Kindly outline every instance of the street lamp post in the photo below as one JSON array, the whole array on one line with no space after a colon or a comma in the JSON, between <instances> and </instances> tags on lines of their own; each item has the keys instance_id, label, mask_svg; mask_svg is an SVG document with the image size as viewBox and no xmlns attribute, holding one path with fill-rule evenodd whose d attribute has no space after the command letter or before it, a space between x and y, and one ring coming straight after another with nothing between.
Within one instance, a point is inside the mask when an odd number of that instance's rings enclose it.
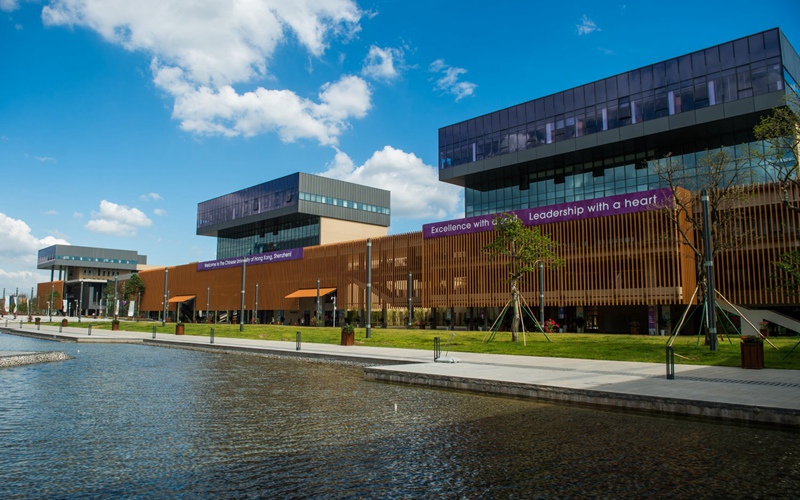
<instances>
[{"instance_id":1,"label":"street lamp post","mask_svg":"<svg viewBox=\"0 0 800 500\"><path fill-rule=\"evenodd\" d=\"M320 287L320 280L318 277L316 284L316 310L315 314L317 322L318 323L319 323L321 316Z\"/></svg>"},{"instance_id":2,"label":"street lamp post","mask_svg":"<svg viewBox=\"0 0 800 500\"><path fill-rule=\"evenodd\" d=\"M239 331L242 332L244 331L244 325L245 303L245 294L246 272L246 267L247 255L244 255L243 259L242 270L241 296L240 328Z\"/></svg>"},{"instance_id":3,"label":"street lamp post","mask_svg":"<svg viewBox=\"0 0 800 500\"><path fill-rule=\"evenodd\" d=\"M83 291L84 293L83 287L84 283L82 279L80 282L80 287L79 304L77 316L78 316L78 320L79 324L81 321L82 309L82 305Z\"/></svg>"},{"instance_id":4,"label":"street lamp post","mask_svg":"<svg viewBox=\"0 0 800 500\"><path fill-rule=\"evenodd\" d=\"M165 274L164 293L163 306L162 325L163 328L165 326L167 311L168 304L167 300L168 286L168 268L165 267Z\"/></svg>"},{"instance_id":5,"label":"street lamp post","mask_svg":"<svg viewBox=\"0 0 800 500\"><path fill-rule=\"evenodd\" d=\"M114 302L112 306L113 314L113 320L117 322L117 316L118 312L117 307L117 277L115 274L114 281Z\"/></svg>"},{"instance_id":6,"label":"street lamp post","mask_svg":"<svg viewBox=\"0 0 800 500\"><path fill-rule=\"evenodd\" d=\"M408 308L407 327L410 329L412 325L413 317L412 289L413 284L412 277L412 273L410 272L408 273L407 294Z\"/></svg>"},{"instance_id":7,"label":"street lamp post","mask_svg":"<svg viewBox=\"0 0 800 500\"><path fill-rule=\"evenodd\" d=\"M254 311L254 317L257 318L253 321L257 322L258 314L258 297L259 285L257 282L255 285L255 290Z\"/></svg>"},{"instance_id":8,"label":"street lamp post","mask_svg":"<svg viewBox=\"0 0 800 500\"><path fill-rule=\"evenodd\" d=\"M366 331L365 335L367 339L371 337L371 318L372 296L372 243L371 239L367 239L366 258L366 326Z\"/></svg>"},{"instance_id":9,"label":"street lamp post","mask_svg":"<svg viewBox=\"0 0 800 500\"><path fill-rule=\"evenodd\" d=\"M543 266L543 262L539 260L539 293L540 303L539 307L540 311L540 322L543 328L544 322L544 289Z\"/></svg>"},{"instance_id":10,"label":"street lamp post","mask_svg":"<svg viewBox=\"0 0 800 500\"><path fill-rule=\"evenodd\" d=\"M54 296L54 285L55 284L51 283L51 293L49 305L48 309L49 315L49 322L52 322L52 311Z\"/></svg>"},{"instance_id":11,"label":"street lamp post","mask_svg":"<svg viewBox=\"0 0 800 500\"><path fill-rule=\"evenodd\" d=\"M715 291L712 240L711 227L711 219L709 205L709 196L707 190L703 189L701 193L701 203L703 219L704 259L704 264L706 271L707 289L706 303L707 325L709 338L710 350L717 351L717 334L715 312Z\"/></svg>"}]
</instances>

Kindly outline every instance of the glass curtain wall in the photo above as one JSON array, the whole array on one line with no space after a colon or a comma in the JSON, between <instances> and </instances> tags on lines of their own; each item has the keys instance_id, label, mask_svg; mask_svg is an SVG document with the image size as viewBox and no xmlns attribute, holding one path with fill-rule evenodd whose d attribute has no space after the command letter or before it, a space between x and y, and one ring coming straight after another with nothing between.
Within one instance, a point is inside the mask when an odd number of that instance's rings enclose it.
<instances>
[{"instance_id":1,"label":"glass curtain wall","mask_svg":"<svg viewBox=\"0 0 800 500\"><path fill-rule=\"evenodd\" d=\"M439 168L443 169L616 128L784 89L784 70L782 65L779 30L774 29L581 86L439 129Z\"/></svg>"},{"instance_id":2,"label":"glass curtain wall","mask_svg":"<svg viewBox=\"0 0 800 500\"><path fill-rule=\"evenodd\" d=\"M310 217L306 219L263 226L251 225L220 234L217 240L217 259L230 258L251 254L256 254L278 250L283 250L318 245L320 244L320 217Z\"/></svg>"},{"instance_id":3,"label":"glass curtain wall","mask_svg":"<svg viewBox=\"0 0 800 500\"><path fill-rule=\"evenodd\" d=\"M531 174L527 189L520 189L518 177L500 178L486 184L489 190L483 191L467 188L465 192L466 217L478 216L549 205L604 197L665 187L655 170L658 159L627 163L602 170L592 170L590 165L580 165ZM672 154L672 160L681 162L688 187L699 183L698 161L707 151L688 151L682 154ZM764 151L763 142L750 142L726 148L733 158L748 158L752 150ZM754 183L774 180L773 173L753 160L751 178ZM707 152L712 153L719 149L711 149Z\"/></svg>"}]
</instances>

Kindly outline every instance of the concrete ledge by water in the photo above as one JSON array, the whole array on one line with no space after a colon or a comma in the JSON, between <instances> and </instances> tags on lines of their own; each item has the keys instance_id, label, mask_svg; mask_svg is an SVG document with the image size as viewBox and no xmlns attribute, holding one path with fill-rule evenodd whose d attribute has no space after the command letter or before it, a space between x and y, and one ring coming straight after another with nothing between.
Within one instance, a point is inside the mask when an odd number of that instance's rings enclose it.
<instances>
[{"instance_id":1,"label":"concrete ledge by water","mask_svg":"<svg viewBox=\"0 0 800 500\"><path fill-rule=\"evenodd\" d=\"M413 373L389 367L365 367L365 378L378 381L440 388L477 393L497 395L594 407L708 419L716 419L749 423L768 424L796 427L800 427L800 412L791 409L779 408L766 408L737 404L615 393L586 389L577 389L525 383L496 381L426 373Z\"/></svg>"}]
</instances>

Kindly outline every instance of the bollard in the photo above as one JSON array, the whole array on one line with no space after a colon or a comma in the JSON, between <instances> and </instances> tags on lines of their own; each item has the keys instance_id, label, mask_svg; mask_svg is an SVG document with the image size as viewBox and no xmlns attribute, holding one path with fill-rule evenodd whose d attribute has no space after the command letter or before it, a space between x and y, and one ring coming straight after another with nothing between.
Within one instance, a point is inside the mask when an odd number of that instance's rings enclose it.
<instances>
[{"instance_id":1,"label":"bollard","mask_svg":"<svg viewBox=\"0 0 800 500\"><path fill-rule=\"evenodd\" d=\"M440 337L436 336L438 337L434 337L434 360L438 360L441 355L440 338Z\"/></svg>"},{"instance_id":2,"label":"bollard","mask_svg":"<svg viewBox=\"0 0 800 500\"><path fill-rule=\"evenodd\" d=\"M156 337L156 326L153 326L152 329L152 338L155 339Z\"/></svg>"},{"instance_id":3,"label":"bollard","mask_svg":"<svg viewBox=\"0 0 800 500\"><path fill-rule=\"evenodd\" d=\"M674 351L672 346L666 346L666 378L670 380L675 379L674 355Z\"/></svg>"},{"instance_id":4,"label":"bollard","mask_svg":"<svg viewBox=\"0 0 800 500\"><path fill-rule=\"evenodd\" d=\"M90 323L88 326L88 335L91 336L92 329L92 325Z\"/></svg>"},{"instance_id":5,"label":"bollard","mask_svg":"<svg viewBox=\"0 0 800 500\"><path fill-rule=\"evenodd\" d=\"M20 329L24 328L23 327L23 321L20 321Z\"/></svg>"},{"instance_id":6,"label":"bollard","mask_svg":"<svg viewBox=\"0 0 800 500\"><path fill-rule=\"evenodd\" d=\"M210 330L210 343L213 344L214 342L214 338L215 330L216 329L212 328Z\"/></svg>"},{"instance_id":7,"label":"bollard","mask_svg":"<svg viewBox=\"0 0 800 500\"><path fill-rule=\"evenodd\" d=\"M296 350L299 351L301 350L301 333L302 332L298 331L296 333Z\"/></svg>"},{"instance_id":8,"label":"bollard","mask_svg":"<svg viewBox=\"0 0 800 500\"><path fill-rule=\"evenodd\" d=\"M41 330L40 329L40 326L42 325L38 324L36 325L37 327L37 331Z\"/></svg>"},{"instance_id":9,"label":"bollard","mask_svg":"<svg viewBox=\"0 0 800 500\"><path fill-rule=\"evenodd\" d=\"M59 324L59 333L61 333L63 328L63 324Z\"/></svg>"}]
</instances>

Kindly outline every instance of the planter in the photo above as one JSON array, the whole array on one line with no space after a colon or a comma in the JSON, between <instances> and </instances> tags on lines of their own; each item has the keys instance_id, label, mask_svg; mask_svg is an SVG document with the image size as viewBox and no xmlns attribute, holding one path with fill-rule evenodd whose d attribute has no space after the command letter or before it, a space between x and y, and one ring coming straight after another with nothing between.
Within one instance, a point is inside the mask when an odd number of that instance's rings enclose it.
<instances>
[{"instance_id":1,"label":"planter","mask_svg":"<svg viewBox=\"0 0 800 500\"><path fill-rule=\"evenodd\" d=\"M342 332L341 335L341 345L346 346L353 346L354 344L354 339L355 333L353 332Z\"/></svg>"},{"instance_id":2,"label":"planter","mask_svg":"<svg viewBox=\"0 0 800 500\"><path fill-rule=\"evenodd\" d=\"M41 322L41 318L37 317L36 319L35 317L35 325L39 326Z\"/></svg>"},{"instance_id":3,"label":"planter","mask_svg":"<svg viewBox=\"0 0 800 500\"><path fill-rule=\"evenodd\" d=\"M184 324L182 323L177 323L175 326L175 334L178 335L184 335Z\"/></svg>"},{"instance_id":4,"label":"planter","mask_svg":"<svg viewBox=\"0 0 800 500\"><path fill-rule=\"evenodd\" d=\"M119 321L113 321L112 324L112 331L117 331L120 329L120 325Z\"/></svg>"},{"instance_id":5,"label":"planter","mask_svg":"<svg viewBox=\"0 0 800 500\"><path fill-rule=\"evenodd\" d=\"M744 369L764 369L764 359L763 342L743 342L740 344L741 352L741 367Z\"/></svg>"},{"instance_id":6,"label":"planter","mask_svg":"<svg viewBox=\"0 0 800 500\"><path fill-rule=\"evenodd\" d=\"M62 319L61 324L62 327L67 327L68 325L68 320L66 319Z\"/></svg>"}]
</instances>

